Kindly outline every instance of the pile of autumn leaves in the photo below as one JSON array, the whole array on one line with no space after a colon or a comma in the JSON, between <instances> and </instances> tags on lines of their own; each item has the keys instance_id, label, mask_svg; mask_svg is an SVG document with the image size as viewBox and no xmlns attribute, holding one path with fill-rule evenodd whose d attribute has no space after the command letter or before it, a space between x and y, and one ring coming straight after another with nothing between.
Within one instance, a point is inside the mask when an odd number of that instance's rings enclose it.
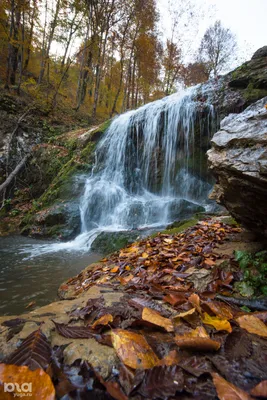
<instances>
[{"instance_id":1,"label":"pile of autumn leaves","mask_svg":"<svg viewBox=\"0 0 267 400\"><path fill-rule=\"evenodd\" d=\"M12 375L18 383L26 379L35 379L40 390L34 398L53 399L56 391L57 398L94 398L123 400L160 399L202 399L243 400L267 397L267 311L248 313L235 306L216 300L216 293L231 295L232 285L239 272L224 271L223 267L217 267L219 257L214 251L217 244L227 240L229 235L237 233L239 229L217 222L206 221L175 236L162 235L134 244L103 261L101 272L98 266L76 277L69 282L77 292L87 289L95 283L106 289L118 290L122 295L120 302L107 306L103 297L88 300L86 306L70 311L68 324L60 324L53 320L58 335L75 340L93 338L103 345L113 347L118 357L118 365L114 366L111 376L104 381L101 372L79 359L73 366L65 366L61 348L51 348L46 337L39 330L31 334L13 354L0 365L0 379L2 383ZM193 275L205 277L205 284L201 292L195 289ZM206 279L204 271L208 271L210 279Z\"/></svg>"}]
</instances>

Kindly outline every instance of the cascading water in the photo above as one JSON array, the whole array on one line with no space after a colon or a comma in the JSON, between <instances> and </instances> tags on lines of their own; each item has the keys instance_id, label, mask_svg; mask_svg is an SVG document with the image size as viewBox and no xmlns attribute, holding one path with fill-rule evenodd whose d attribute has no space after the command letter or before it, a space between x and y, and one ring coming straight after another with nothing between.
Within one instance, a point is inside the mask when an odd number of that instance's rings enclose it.
<instances>
[{"instance_id":1,"label":"cascading water","mask_svg":"<svg viewBox=\"0 0 267 400\"><path fill-rule=\"evenodd\" d=\"M205 206L210 185L201 176L201 160L199 156L199 149L202 145L201 141L209 138L213 130L214 114L212 105L196 100L197 86L148 104L136 110L125 113L115 118L97 147L95 165L91 174L86 181L84 192L80 202L81 227L81 234L72 242L55 244L42 251L69 250L89 250L94 239L102 232L110 232L159 227L167 224L182 216L186 212L193 212L198 205Z\"/></svg>"}]
</instances>

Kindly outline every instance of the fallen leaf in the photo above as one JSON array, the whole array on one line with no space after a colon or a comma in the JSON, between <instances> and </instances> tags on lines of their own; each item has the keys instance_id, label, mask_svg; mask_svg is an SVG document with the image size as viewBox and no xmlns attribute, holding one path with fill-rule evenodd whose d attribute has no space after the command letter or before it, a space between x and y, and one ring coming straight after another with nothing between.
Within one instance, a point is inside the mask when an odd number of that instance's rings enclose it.
<instances>
[{"instance_id":1,"label":"fallen leaf","mask_svg":"<svg viewBox=\"0 0 267 400\"><path fill-rule=\"evenodd\" d=\"M14 351L9 357L5 359L5 363L9 364L13 364L19 366L28 366L31 370L40 369L46 369L50 363L51 355L51 349L50 345L47 340L46 336L38 329L30 334L22 343L17 350Z\"/></svg>"},{"instance_id":2,"label":"fallen leaf","mask_svg":"<svg viewBox=\"0 0 267 400\"><path fill-rule=\"evenodd\" d=\"M106 382L102 381L101 383L105 386L108 392L112 397L113 398L117 400L128 400L128 398L123 392L119 384L119 383L112 381L108 381Z\"/></svg>"},{"instance_id":3,"label":"fallen leaf","mask_svg":"<svg viewBox=\"0 0 267 400\"><path fill-rule=\"evenodd\" d=\"M113 321L113 316L111 314L108 314L104 315L97 320L93 323L92 328L94 329L98 326L102 325L103 326L107 325L111 322Z\"/></svg>"},{"instance_id":4,"label":"fallen leaf","mask_svg":"<svg viewBox=\"0 0 267 400\"><path fill-rule=\"evenodd\" d=\"M164 241L165 242L169 244L172 244L173 243L173 239L165 238Z\"/></svg>"},{"instance_id":5,"label":"fallen leaf","mask_svg":"<svg viewBox=\"0 0 267 400\"><path fill-rule=\"evenodd\" d=\"M187 335L189 337L198 337L209 338L209 335L208 334L203 326L200 326L198 327L194 330L190 331Z\"/></svg>"},{"instance_id":6,"label":"fallen leaf","mask_svg":"<svg viewBox=\"0 0 267 400\"><path fill-rule=\"evenodd\" d=\"M229 306L220 302L214 301L205 301L207 302L203 302L203 305L207 306L216 316L222 319L226 319L228 320L233 318L233 315Z\"/></svg>"},{"instance_id":7,"label":"fallen leaf","mask_svg":"<svg viewBox=\"0 0 267 400\"><path fill-rule=\"evenodd\" d=\"M134 277L134 275L132 274L130 274L126 277L118 277L118 279L122 285L127 285Z\"/></svg>"},{"instance_id":8,"label":"fallen leaf","mask_svg":"<svg viewBox=\"0 0 267 400\"><path fill-rule=\"evenodd\" d=\"M188 311L180 313L174 316L173 315L173 319L176 319L185 317L193 314L196 310L197 309L193 308Z\"/></svg>"},{"instance_id":9,"label":"fallen leaf","mask_svg":"<svg viewBox=\"0 0 267 400\"><path fill-rule=\"evenodd\" d=\"M20 366L4 364L0 364L0 396L1 400L10 399L10 393L12 398L17 397L21 397L21 391L22 389L25 395L26 396L30 395L31 400L38 400L42 399L49 400L55 400L55 390L53 385L51 379L47 373L41 369L37 369L34 371L30 370L27 366ZM12 393L5 391L3 385L4 381L5 383L16 384ZM12 389L10 384L9 387ZM18 385L20 387L15 387Z\"/></svg>"},{"instance_id":10,"label":"fallen leaf","mask_svg":"<svg viewBox=\"0 0 267 400\"><path fill-rule=\"evenodd\" d=\"M192 294L191 294L189 298L188 299L188 300L197 310L201 315L202 311L200 305L200 299L198 295L194 293Z\"/></svg>"},{"instance_id":11,"label":"fallen leaf","mask_svg":"<svg viewBox=\"0 0 267 400\"><path fill-rule=\"evenodd\" d=\"M127 248L123 248L125 249L121 250L119 255L120 257L127 256L132 253L135 254L139 252L139 248L140 247L136 246L133 245Z\"/></svg>"},{"instance_id":12,"label":"fallen leaf","mask_svg":"<svg viewBox=\"0 0 267 400\"><path fill-rule=\"evenodd\" d=\"M177 365L179 363L180 359L180 358L177 351L175 350L173 350L169 352L169 354L159 361L159 366L166 366Z\"/></svg>"},{"instance_id":13,"label":"fallen leaf","mask_svg":"<svg viewBox=\"0 0 267 400\"><path fill-rule=\"evenodd\" d=\"M217 317L213 317L206 313L204 313L204 315L202 317L202 321L204 324L212 326L218 331L224 330L230 333L232 332L232 328L229 322L225 319L221 319Z\"/></svg>"},{"instance_id":14,"label":"fallen leaf","mask_svg":"<svg viewBox=\"0 0 267 400\"><path fill-rule=\"evenodd\" d=\"M26 309L30 308L36 304L36 303L37 302L33 301L31 302L25 307Z\"/></svg>"},{"instance_id":15,"label":"fallen leaf","mask_svg":"<svg viewBox=\"0 0 267 400\"><path fill-rule=\"evenodd\" d=\"M209 266L213 266L217 263L213 260L208 258L206 258L204 262L204 263Z\"/></svg>"},{"instance_id":16,"label":"fallen leaf","mask_svg":"<svg viewBox=\"0 0 267 400\"><path fill-rule=\"evenodd\" d=\"M250 396L245 392L227 381L218 374L216 373L212 373L213 382L216 388L217 393L220 400L249 400Z\"/></svg>"},{"instance_id":17,"label":"fallen leaf","mask_svg":"<svg viewBox=\"0 0 267 400\"><path fill-rule=\"evenodd\" d=\"M163 299L164 301L169 303L174 306L182 304L186 302L186 298L185 295L181 294L167 294Z\"/></svg>"},{"instance_id":18,"label":"fallen leaf","mask_svg":"<svg viewBox=\"0 0 267 400\"><path fill-rule=\"evenodd\" d=\"M171 320L167 318L163 317L156 311L150 308L145 307L142 312L142 320L146 321L155 325L163 328L168 332L173 332L174 330L173 324Z\"/></svg>"},{"instance_id":19,"label":"fallen leaf","mask_svg":"<svg viewBox=\"0 0 267 400\"><path fill-rule=\"evenodd\" d=\"M256 397L263 398L267 398L267 380L260 382L258 385L251 390L251 394Z\"/></svg>"},{"instance_id":20,"label":"fallen leaf","mask_svg":"<svg viewBox=\"0 0 267 400\"><path fill-rule=\"evenodd\" d=\"M136 369L145 369L152 368L158 364L159 360L155 354L152 349L148 344L143 335L128 331L119 329L112 331L112 342L113 346L116 351L118 356L124 364L131 368Z\"/></svg>"},{"instance_id":21,"label":"fallen leaf","mask_svg":"<svg viewBox=\"0 0 267 400\"><path fill-rule=\"evenodd\" d=\"M96 336L96 332L92 332L92 328L88 327L80 326L76 326L58 323L54 321L53 321L59 334L67 338L81 339L84 338L93 338Z\"/></svg>"},{"instance_id":22,"label":"fallen leaf","mask_svg":"<svg viewBox=\"0 0 267 400\"><path fill-rule=\"evenodd\" d=\"M243 315L243 316L236 318L236 320L240 326L242 328L246 330L250 333L256 334L256 335L264 337L267 337L267 326L258 318L252 315Z\"/></svg>"},{"instance_id":23,"label":"fallen leaf","mask_svg":"<svg viewBox=\"0 0 267 400\"><path fill-rule=\"evenodd\" d=\"M184 385L184 375L182 369L178 366L160 366L144 371L138 371L134 379L133 388L137 388L131 392L131 396L135 394L136 392L142 395L146 399L166 399L170 397L174 396L177 391L182 392Z\"/></svg>"},{"instance_id":24,"label":"fallen leaf","mask_svg":"<svg viewBox=\"0 0 267 400\"><path fill-rule=\"evenodd\" d=\"M175 341L177 344L181 349L185 349L203 351L214 351L218 350L221 346L219 342L213 340L207 337L192 337L185 335L176 335L175 337Z\"/></svg>"},{"instance_id":25,"label":"fallen leaf","mask_svg":"<svg viewBox=\"0 0 267 400\"><path fill-rule=\"evenodd\" d=\"M116 266L109 271L112 273L117 273L119 269L119 266Z\"/></svg>"}]
</instances>

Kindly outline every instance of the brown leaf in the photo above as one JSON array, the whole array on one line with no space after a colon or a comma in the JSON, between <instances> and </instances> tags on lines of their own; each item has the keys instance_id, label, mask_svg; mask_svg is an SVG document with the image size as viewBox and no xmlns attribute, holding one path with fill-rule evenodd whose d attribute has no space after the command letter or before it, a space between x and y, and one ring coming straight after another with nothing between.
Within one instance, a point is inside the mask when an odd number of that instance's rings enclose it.
<instances>
[{"instance_id":1,"label":"brown leaf","mask_svg":"<svg viewBox=\"0 0 267 400\"><path fill-rule=\"evenodd\" d=\"M207 302L203 302L203 305L207 306L216 316L222 319L226 319L228 320L233 318L233 315L231 311L230 307L225 304L221 302L215 301L205 301Z\"/></svg>"},{"instance_id":2,"label":"brown leaf","mask_svg":"<svg viewBox=\"0 0 267 400\"><path fill-rule=\"evenodd\" d=\"M112 344L116 351L118 356L124 364L134 369L145 369L152 368L158 364L159 360L145 339L143 335L131 332L124 330L118 329L112 331Z\"/></svg>"},{"instance_id":3,"label":"brown leaf","mask_svg":"<svg viewBox=\"0 0 267 400\"><path fill-rule=\"evenodd\" d=\"M40 369L46 369L50 362L51 356L51 349L50 345L47 340L46 336L38 329L30 334L22 343L17 350L15 350L6 360L5 358L5 363L9 364L13 364L18 366L27 365L31 370Z\"/></svg>"},{"instance_id":4,"label":"brown leaf","mask_svg":"<svg viewBox=\"0 0 267 400\"><path fill-rule=\"evenodd\" d=\"M186 298L184 294L167 294L163 299L164 301L169 303L174 306L182 304L186 302Z\"/></svg>"},{"instance_id":5,"label":"brown leaf","mask_svg":"<svg viewBox=\"0 0 267 400\"><path fill-rule=\"evenodd\" d=\"M228 359L244 359L249 358L252 353L253 349L252 343L250 339L248 333L243 330L237 328L231 333L227 336L224 346L224 349Z\"/></svg>"},{"instance_id":6,"label":"brown leaf","mask_svg":"<svg viewBox=\"0 0 267 400\"><path fill-rule=\"evenodd\" d=\"M213 382L216 388L217 393L220 400L249 400L250 396L245 392L227 381L218 374L216 373L212 373Z\"/></svg>"},{"instance_id":7,"label":"brown leaf","mask_svg":"<svg viewBox=\"0 0 267 400\"><path fill-rule=\"evenodd\" d=\"M263 398L267 398L267 380L260 382L258 385L251 390L251 394L256 397Z\"/></svg>"},{"instance_id":8,"label":"brown leaf","mask_svg":"<svg viewBox=\"0 0 267 400\"><path fill-rule=\"evenodd\" d=\"M152 309L146 307L143 309L142 316L142 320L146 321L152 324L163 328L168 332L173 332L174 330L173 323L167 318L162 317L158 312Z\"/></svg>"},{"instance_id":9,"label":"brown leaf","mask_svg":"<svg viewBox=\"0 0 267 400\"><path fill-rule=\"evenodd\" d=\"M243 315L243 316L236 318L236 320L240 326L242 328L246 330L250 333L256 334L256 335L264 337L267 337L267 326L258 318L252 315Z\"/></svg>"},{"instance_id":10,"label":"brown leaf","mask_svg":"<svg viewBox=\"0 0 267 400\"><path fill-rule=\"evenodd\" d=\"M27 366L20 366L4 364L0 364L0 398L4 400L20 396L23 389L26 396L31 395L30 398L33 400L38 400L42 399L49 400L55 400L55 390L49 375L45 373L42 369L37 369L34 371L30 370ZM14 386L14 391L12 391L12 394L4 390L3 383L7 383L16 384L20 386Z\"/></svg>"},{"instance_id":11,"label":"brown leaf","mask_svg":"<svg viewBox=\"0 0 267 400\"><path fill-rule=\"evenodd\" d=\"M159 365L164 366L164 365L166 366L177 365L179 363L180 359L180 358L176 350L173 350L169 352L169 354L162 359L160 360Z\"/></svg>"},{"instance_id":12,"label":"brown leaf","mask_svg":"<svg viewBox=\"0 0 267 400\"><path fill-rule=\"evenodd\" d=\"M181 349L185 349L203 351L211 351L218 350L220 347L220 343L211 339L207 337L191 337L187 335L176 335L175 337L175 341L177 344Z\"/></svg>"},{"instance_id":13,"label":"brown leaf","mask_svg":"<svg viewBox=\"0 0 267 400\"><path fill-rule=\"evenodd\" d=\"M79 326L74 326L65 324L57 323L53 321L59 334L67 338L81 339L84 338L94 338L97 334L91 330L93 329L89 327Z\"/></svg>"},{"instance_id":14,"label":"brown leaf","mask_svg":"<svg viewBox=\"0 0 267 400\"><path fill-rule=\"evenodd\" d=\"M120 387L119 383L112 381L106 381L108 382L103 382L103 383L106 388L108 392L112 397L113 398L117 400L127 400L128 398L122 391L122 390Z\"/></svg>"},{"instance_id":15,"label":"brown leaf","mask_svg":"<svg viewBox=\"0 0 267 400\"><path fill-rule=\"evenodd\" d=\"M183 318L190 315L194 314L194 313L196 309L194 308L191 309L185 312L180 313L174 316L173 315L173 319Z\"/></svg>"},{"instance_id":16,"label":"brown leaf","mask_svg":"<svg viewBox=\"0 0 267 400\"><path fill-rule=\"evenodd\" d=\"M188 300L197 310L201 315L202 311L200 305L200 299L198 295L194 293L192 294L191 294L189 298L188 299Z\"/></svg>"},{"instance_id":17,"label":"brown leaf","mask_svg":"<svg viewBox=\"0 0 267 400\"><path fill-rule=\"evenodd\" d=\"M146 399L166 399L172 396L175 396L176 391L182 392L184 385L184 375L182 369L178 366L160 366L144 371L138 371L135 377L135 380L133 386L137 389L132 391L131 395L134 395L136 392L140 394Z\"/></svg>"}]
</instances>

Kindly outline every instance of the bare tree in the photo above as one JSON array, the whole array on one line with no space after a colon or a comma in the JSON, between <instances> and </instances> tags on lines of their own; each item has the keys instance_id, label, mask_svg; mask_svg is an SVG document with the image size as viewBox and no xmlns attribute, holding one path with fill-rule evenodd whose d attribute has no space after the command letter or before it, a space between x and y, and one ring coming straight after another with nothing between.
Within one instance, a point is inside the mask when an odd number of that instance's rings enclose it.
<instances>
[{"instance_id":1,"label":"bare tree","mask_svg":"<svg viewBox=\"0 0 267 400\"><path fill-rule=\"evenodd\" d=\"M206 64L210 75L216 77L222 72L229 67L236 57L237 47L235 36L228 28L224 28L219 20L215 22L215 24L207 29L202 39L199 50L199 61Z\"/></svg>"}]
</instances>

